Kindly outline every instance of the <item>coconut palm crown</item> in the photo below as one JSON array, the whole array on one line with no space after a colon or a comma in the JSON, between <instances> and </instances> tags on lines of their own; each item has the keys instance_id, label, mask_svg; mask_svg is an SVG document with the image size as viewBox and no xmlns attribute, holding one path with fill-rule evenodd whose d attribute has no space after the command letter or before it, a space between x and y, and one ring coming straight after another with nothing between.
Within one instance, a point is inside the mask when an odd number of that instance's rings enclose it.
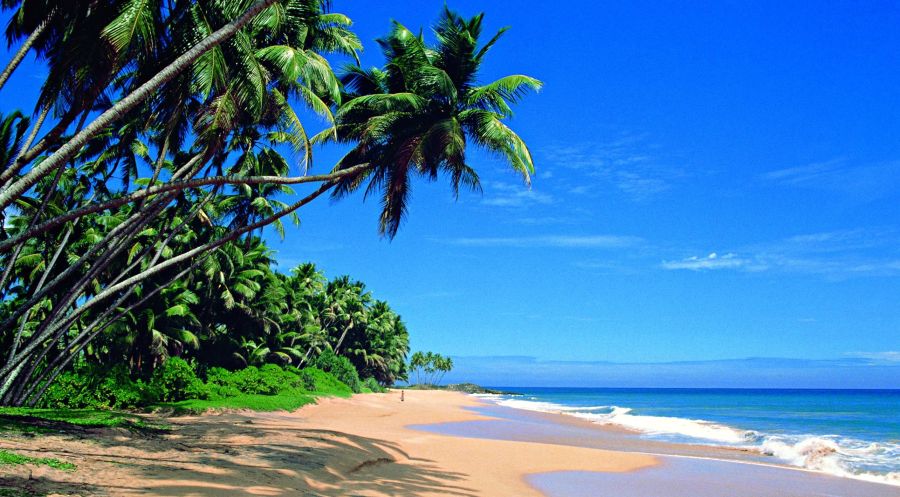
<instances>
[{"instance_id":1,"label":"coconut palm crown","mask_svg":"<svg viewBox=\"0 0 900 497\"><path fill-rule=\"evenodd\" d=\"M342 178L332 193L333 198L340 198L365 186L365 196L380 194L382 204L379 231L391 239L395 236L406 213L411 191L411 180L415 175L434 181L441 174L448 174L454 194L458 196L460 185L480 191L479 175L466 159L467 142L471 142L501 157L529 184L534 168L531 155L524 141L503 122L512 116L511 106L530 90L538 91L543 83L526 75L510 75L484 85L478 85L478 72L485 56L506 30L502 29L480 46L483 13L467 19L446 8L433 28L437 44L427 44L422 33L417 35L395 20L389 36L378 40L386 59L386 67L366 69L356 66L346 67L342 80L345 91L333 128L319 134L316 141L334 140L355 145L336 165L335 171L361 164L370 164L369 168L356 175Z\"/></svg>"}]
</instances>

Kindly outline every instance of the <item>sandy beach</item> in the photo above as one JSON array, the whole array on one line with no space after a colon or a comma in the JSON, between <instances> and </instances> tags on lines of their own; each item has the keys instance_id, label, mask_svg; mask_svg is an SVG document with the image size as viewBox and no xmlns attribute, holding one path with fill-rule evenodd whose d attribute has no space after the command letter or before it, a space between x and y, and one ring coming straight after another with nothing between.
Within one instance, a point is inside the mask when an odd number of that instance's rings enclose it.
<instances>
[{"instance_id":1,"label":"sandy beach","mask_svg":"<svg viewBox=\"0 0 900 497\"><path fill-rule=\"evenodd\" d=\"M657 459L648 455L545 443L457 437L407 428L416 425L490 419L465 408L479 405L478 399L455 392L411 391L401 403L399 393L358 395L349 399L327 398L293 413L230 413L170 419L171 432L141 435L123 430L86 430L82 432L44 435L32 438L17 436L3 437L0 447L33 456L55 457L78 465L74 473L42 467L0 466L0 488L21 488L38 493L69 495L159 495L172 496L261 495L459 496L496 495L537 496L544 495L526 482L529 475L563 471L602 472L625 472L653 466Z\"/></svg>"}]
</instances>

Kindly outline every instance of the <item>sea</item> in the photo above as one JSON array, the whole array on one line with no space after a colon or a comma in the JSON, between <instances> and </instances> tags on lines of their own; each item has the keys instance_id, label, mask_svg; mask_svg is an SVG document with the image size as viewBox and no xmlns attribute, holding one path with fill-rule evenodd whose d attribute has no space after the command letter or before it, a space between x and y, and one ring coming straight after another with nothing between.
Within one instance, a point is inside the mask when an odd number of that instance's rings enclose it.
<instances>
[{"instance_id":1,"label":"sea","mask_svg":"<svg viewBox=\"0 0 900 497\"><path fill-rule=\"evenodd\" d=\"M896 485L900 485L900 390L728 389L573 388L541 388L493 387L516 395L487 396L501 406L534 411L558 413L585 419L600 424L626 428L645 438L682 443L734 447L755 451L775 458L785 464L838 476Z\"/></svg>"}]
</instances>

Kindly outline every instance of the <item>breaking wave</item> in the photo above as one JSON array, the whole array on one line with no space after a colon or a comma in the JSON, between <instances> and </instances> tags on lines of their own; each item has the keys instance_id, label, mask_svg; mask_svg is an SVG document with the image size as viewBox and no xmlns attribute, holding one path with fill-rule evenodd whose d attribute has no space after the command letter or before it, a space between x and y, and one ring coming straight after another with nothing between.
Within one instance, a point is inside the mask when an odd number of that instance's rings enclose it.
<instances>
[{"instance_id":1,"label":"breaking wave","mask_svg":"<svg viewBox=\"0 0 900 497\"><path fill-rule=\"evenodd\" d=\"M614 425L638 432L646 436L673 441L691 443L708 443L748 449L778 458L789 465L842 477L846 477L900 486L900 444L890 442L876 443L831 435L791 435L767 434L749 430L744 430L703 420L634 414L630 408L615 406L570 406L541 401L497 397L491 399L500 405L512 408L569 415L605 425Z\"/></svg>"}]
</instances>

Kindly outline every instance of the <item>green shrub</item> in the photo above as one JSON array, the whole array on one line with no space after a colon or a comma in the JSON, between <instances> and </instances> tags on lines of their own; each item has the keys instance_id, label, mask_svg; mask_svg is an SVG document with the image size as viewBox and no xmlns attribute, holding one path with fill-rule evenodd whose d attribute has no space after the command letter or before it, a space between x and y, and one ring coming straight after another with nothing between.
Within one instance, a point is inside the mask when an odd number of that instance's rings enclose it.
<instances>
[{"instance_id":1,"label":"green shrub","mask_svg":"<svg viewBox=\"0 0 900 497\"><path fill-rule=\"evenodd\" d=\"M373 377L369 377L363 382L363 386L375 393L382 393L388 390L377 382L378 381Z\"/></svg>"},{"instance_id":2,"label":"green shrub","mask_svg":"<svg viewBox=\"0 0 900 497\"><path fill-rule=\"evenodd\" d=\"M212 367L207 372L207 386L209 393L208 398L211 400L220 400L225 398L236 397L242 393L235 384L233 373L221 367Z\"/></svg>"},{"instance_id":3,"label":"green shrub","mask_svg":"<svg viewBox=\"0 0 900 497\"><path fill-rule=\"evenodd\" d=\"M307 367L300 371L300 378L305 384L303 388L307 391L318 394L341 396L348 396L353 393L350 387L336 378L333 374L323 371L315 367Z\"/></svg>"},{"instance_id":4,"label":"green shrub","mask_svg":"<svg viewBox=\"0 0 900 497\"><path fill-rule=\"evenodd\" d=\"M358 393L362 391L362 385L357 371L348 358L336 355L331 350L326 350L317 358L314 365L319 369L332 374L335 378L349 386L354 393Z\"/></svg>"},{"instance_id":5,"label":"green shrub","mask_svg":"<svg viewBox=\"0 0 900 497\"><path fill-rule=\"evenodd\" d=\"M242 393L251 394L273 395L277 393L279 389L279 385L276 378L269 373L264 373L254 366L249 367L233 372L233 378L234 384Z\"/></svg>"},{"instance_id":6,"label":"green shrub","mask_svg":"<svg viewBox=\"0 0 900 497\"><path fill-rule=\"evenodd\" d=\"M214 398L221 398L234 397L241 394L262 395L275 395L282 391L299 388L303 388L303 382L299 375L300 370L294 367L292 371L286 370L274 364L267 364L259 368L252 366L233 372L228 371L222 368L211 368L207 373L207 381L210 387L210 391Z\"/></svg>"},{"instance_id":7,"label":"green shrub","mask_svg":"<svg viewBox=\"0 0 900 497\"><path fill-rule=\"evenodd\" d=\"M191 399L205 399L209 394L208 388L196 375L195 367L180 357L171 357L154 371L150 385L158 401L169 402Z\"/></svg>"},{"instance_id":8,"label":"green shrub","mask_svg":"<svg viewBox=\"0 0 900 497\"><path fill-rule=\"evenodd\" d=\"M139 380L132 380L126 367L122 365L108 369L104 369L94 366L83 366L75 370L62 373L48 388L40 403L41 407L58 409L59 408L80 409L84 408L105 409L129 409L138 407L152 400L155 395L151 388Z\"/></svg>"},{"instance_id":9,"label":"green shrub","mask_svg":"<svg viewBox=\"0 0 900 497\"><path fill-rule=\"evenodd\" d=\"M300 380L302 388L307 391L311 392L316 391L317 386L316 381L316 376L308 367L307 369L299 370L296 373Z\"/></svg>"}]
</instances>

